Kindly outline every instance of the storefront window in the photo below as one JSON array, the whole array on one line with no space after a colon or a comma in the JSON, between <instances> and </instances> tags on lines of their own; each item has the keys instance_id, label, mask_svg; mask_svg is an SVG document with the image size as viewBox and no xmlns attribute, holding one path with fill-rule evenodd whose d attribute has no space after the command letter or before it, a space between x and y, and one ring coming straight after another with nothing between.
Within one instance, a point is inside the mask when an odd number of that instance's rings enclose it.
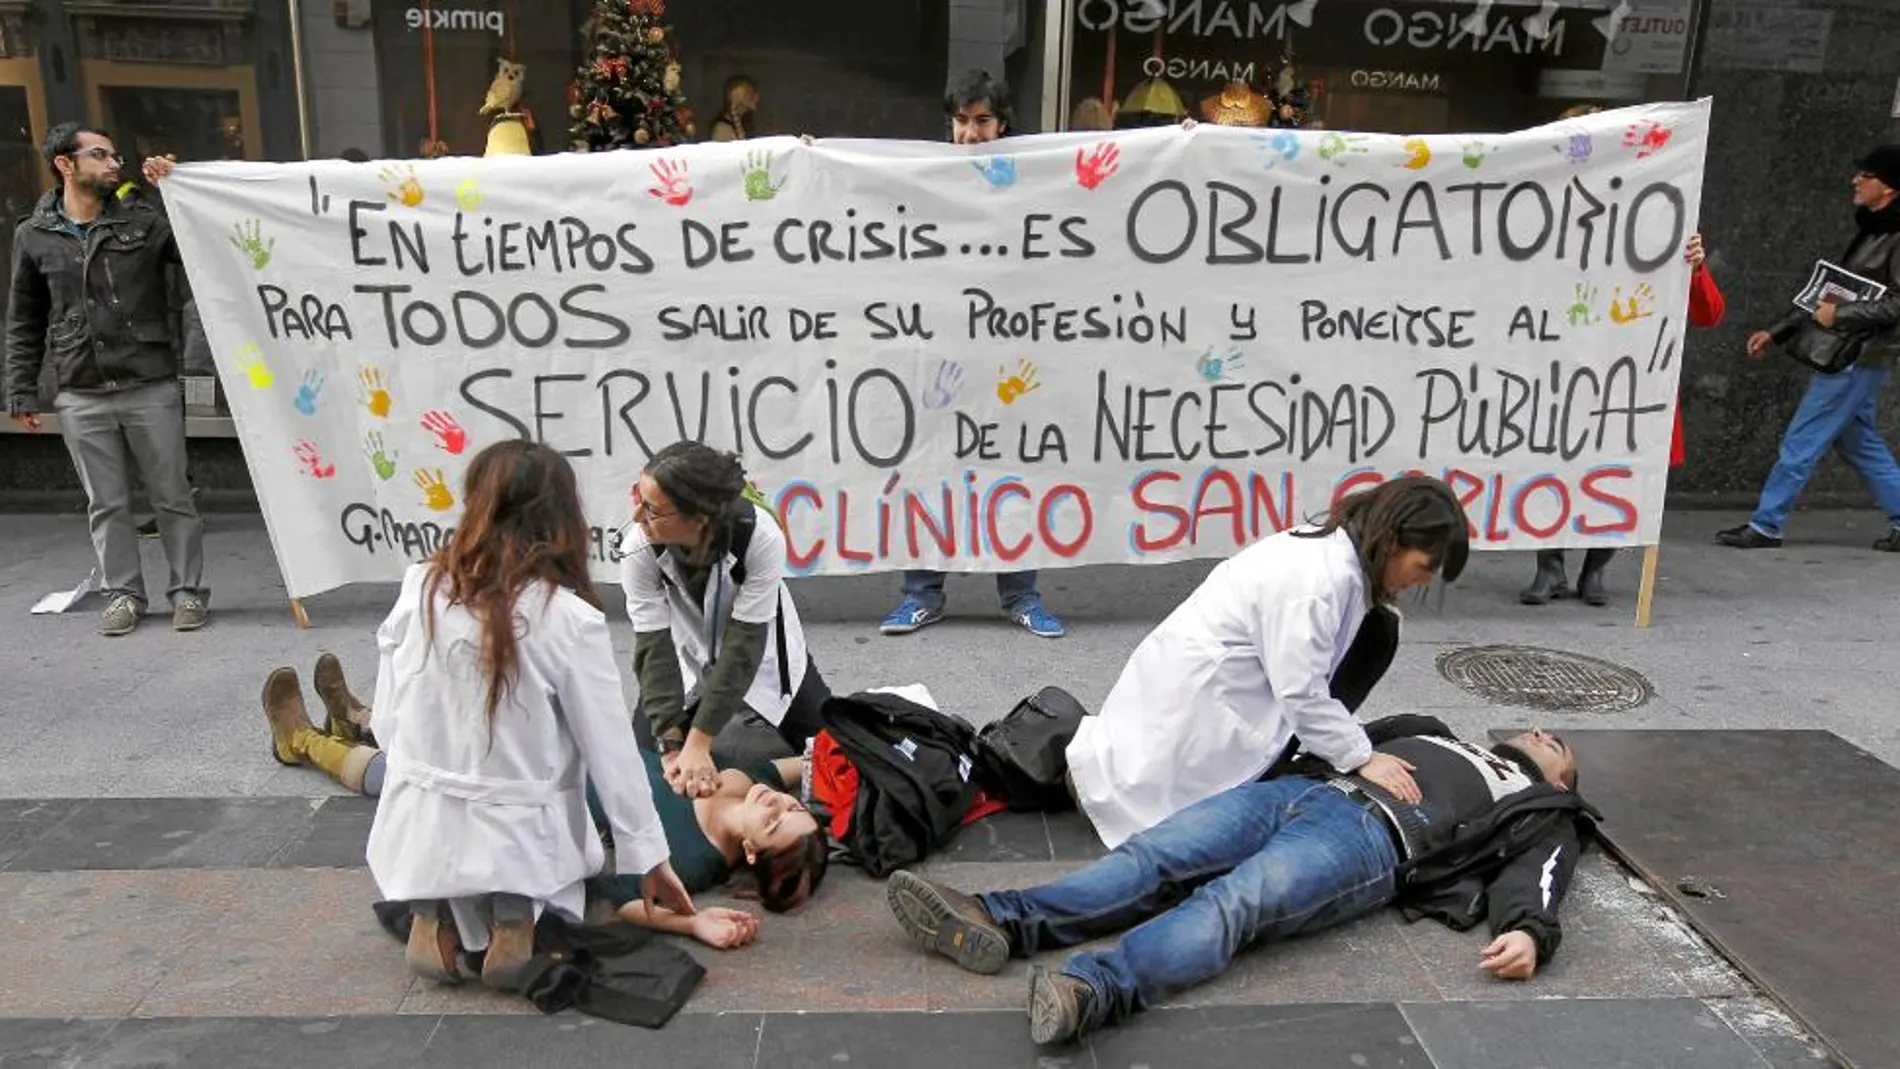
<instances>
[{"instance_id":1,"label":"storefront window","mask_svg":"<svg viewBox=\"0 0 1900 1069\"><path fill-rule=\"evenodd\" d=\"M1553 120L1563 109L1581 102L1608 106L1680 96L1685 86L1693 0L1626 0L1614 10L1573 0L1496 0L1491 4L1416 2L1404 0L1074 0L1071 69L1065 115L1125 126L1178 120L1184 115L1241 125L1301 125L1380 132L1428 133L1516 129Z\"/></svg>"}]
</instances>

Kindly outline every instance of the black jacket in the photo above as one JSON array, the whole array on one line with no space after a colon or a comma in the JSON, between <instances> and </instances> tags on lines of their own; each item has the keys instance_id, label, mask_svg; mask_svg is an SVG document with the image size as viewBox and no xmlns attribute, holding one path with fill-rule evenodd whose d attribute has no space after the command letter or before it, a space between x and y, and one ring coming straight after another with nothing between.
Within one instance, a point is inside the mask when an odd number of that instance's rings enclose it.
<instances>
[{"instance_id":1,"label":"black jacket","mask_svg":"<svg viewBox=\"0 0 1900 1069\"><path fill-rule=\"evenodd\" d=\"M1562 939L1558 911L1572 879L1580 851L1601 815L1575 792L1544 784L1541 771L1526 758L1517 761L1538 784L1508 797L1474 819L1429 830L1423 851L1398 866L1396 903L1409 920L1430 916L1461 932L1487 920L1493 936L1520 929L1535 938L1539 966L1550 961ZM1456 737L1446 725L1432 716L1408 715L1383 718L1366 726L1375 747L1392 739L1425 735ZM1294 764L1293 771L1327 779L1334 773L1318 759L1304 754Z\"/></svg>"},{"instance_id":2,"label":"black jacket","mask_svg":"<svg viewBox=\"0 0 1900 1069\"><path fill-rule=\"evenodd\" d=\"M182 278L179 253L168 221L144 199L110 197L83 240L61 225L58 190L44 195L33 212L18 224L14 237L10 299L7 312L6 375L7 407L12 415L39 411L38 386L43 361L50 355L60 389L109 390L175 378L178 372L172 317L174 289Z\"/></svg>"},{"instance_id":3,"label":"black jacket","mask_svg":"<svg viewBox=\"0 0 1900 1069\"><path fill-rule=\"evenodd\" d=\"M821 715L825 727L856 768L859 789L844 844L853 860L873 876L882 877L929 854L957 832L977 789L971 778L977 758L976 731L965 721L889 694L857 693L847 698L833 697L824 702Z\"/></svg>"},{"instance_id":4,"label":"black jacket","mask_svg":"<svg viewBox=\"0 0 1900 1069\"><path fill-rule=\"evenodd\" d=\"M1886 285L1887 293L1883 300L1845 304L1837 308L1833 330L1846 334L1866 334L1858 363L1870 366L1890 365L1900 353L1900 198L1878 213L1863 209L1856 211L1857 233L1838 263L1846 270ZM1769 329L1776 343L1785 345L1803 329L1820 329L1810 313L1794 307Z\"/></svg>"}]
</instances>

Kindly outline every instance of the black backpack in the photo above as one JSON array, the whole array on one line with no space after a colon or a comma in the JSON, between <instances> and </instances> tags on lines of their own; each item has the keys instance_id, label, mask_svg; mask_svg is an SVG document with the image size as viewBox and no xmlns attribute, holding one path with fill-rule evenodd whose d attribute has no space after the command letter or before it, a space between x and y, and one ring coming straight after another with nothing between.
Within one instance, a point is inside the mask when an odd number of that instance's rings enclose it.
<instances>
[{"instance_id":1,"label":"black backpack","mask_svg":"<svg viewBox=\"0 0 1900 1069\"><path fill-rule=\"evenodd\" d=\"M1067 783L1066 749L1088 712L1072 694L1056 686L1048 686L1019 702L1007 715L982 727L977 736L979 771L985 785L1000 793L1012 811L1064 811L1074 808L1074 800Z\"/></svg>"}]
</instances>

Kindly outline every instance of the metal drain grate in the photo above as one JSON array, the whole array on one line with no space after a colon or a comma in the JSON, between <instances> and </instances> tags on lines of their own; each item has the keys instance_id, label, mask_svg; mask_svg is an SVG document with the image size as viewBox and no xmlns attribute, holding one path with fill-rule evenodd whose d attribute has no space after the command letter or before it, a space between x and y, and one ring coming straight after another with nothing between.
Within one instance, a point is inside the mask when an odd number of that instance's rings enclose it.
<instances>
[{"instance_id":1,"label":"metal drain grate","mask_svg":"<svg viewBox=\"0 0 1900 1069\"><path fill-rule=\"evenodd\" d=\"M1636 671L1591 657L1534 647L1504 645L1458 649L1440 655L1436 662L1440 675L1463 689L1495 702L1554 712L1608 713L1633 709L1647 702L1655 694L1652 685Z\"/></svg>"}]
</instances>

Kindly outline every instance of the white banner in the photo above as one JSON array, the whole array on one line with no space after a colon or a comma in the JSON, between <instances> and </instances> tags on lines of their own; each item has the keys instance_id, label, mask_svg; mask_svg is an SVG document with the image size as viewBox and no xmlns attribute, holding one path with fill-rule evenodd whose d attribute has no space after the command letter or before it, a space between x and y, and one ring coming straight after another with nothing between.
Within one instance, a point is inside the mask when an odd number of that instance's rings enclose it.
<instances>
[{"instance_id":1,"label":"white banner","mask_svg":"<svg viewBox=\"0 0 1900 1069\"><path fill-rule=\"evenodd\" d=\"M351 582L394 579L454 527L464 464L482 445L514 434L545 441L573 458L597 535L598 576L611 578L610 535L628 519L627 489L650 452L685 436L740 452L789 525L795 572L832 575L920 566L973 571L1219 556L1326 509L1336 495L1412 470L1445 477L1466 500L1478 548L1643 544L1658 538L1687 292L1682 246L1695 228L1708 119L1708 102L1630 108L1515 134L1419 137L1215 128L1028 137L979 146L779 139L648 152L379 163L181 165L163 189L290 594L301 597Z\"/></svg>"}]
</instances>

